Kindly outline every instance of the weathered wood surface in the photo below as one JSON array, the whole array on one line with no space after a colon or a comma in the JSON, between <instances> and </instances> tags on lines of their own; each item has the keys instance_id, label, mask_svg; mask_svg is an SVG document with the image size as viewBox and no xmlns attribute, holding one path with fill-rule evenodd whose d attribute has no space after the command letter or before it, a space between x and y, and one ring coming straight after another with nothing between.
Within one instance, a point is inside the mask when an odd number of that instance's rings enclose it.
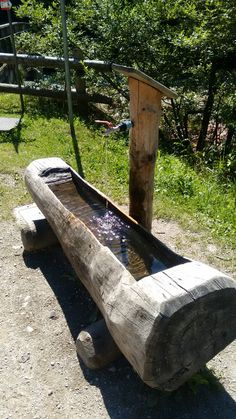
<instances>
[{"instance_id":1,"label":"weathered wood surface","mask_svg":"<svg viewBox=\"0 0 236 419\"><path fill-rule=\"evenodd\" d=\"M0 83L0 92L14 94L18 94L21 90L23 95L28 95L40 97L53 97L51 98L66 100L66 90L49 89L37 87L21 86L21 89L17 85L13 84L4 83ZM112 99L104 95L96 93L92 94L87 94L77 93L76 89L71 89L72 99L78 101L80 100L90 102L97 103L112 104Z\"/></svg>"},{"instance_id":2,"label":"weathered wood surface","mask_svg":"<svg viewBox=\"0 0 236 419\"><path fill-rule=\"evenodd\" d=\"M172 390L177 388L236 337L235 305L236 301L236 284L230 278L216 270L198 262L184 263L137 281L132 276L107 247L102 246L88 228L82 222L63 206L48 186L47 182L65 181L71 170L63 161L57 158L36 160L28 166L25 175L25 180L32 197L47 219L58 238L75 271L90 293L103 315L109 330L115 342L145 383L152 387Z\"/></svg>"},{"instance_id":3,"label":"weathered wood surface","mask_svg":"<svg viewBox=\"0 0 236 419\"><path fill-rule=\"evenodd\" d=\"M21 234L21 238L24 248L24 250L29 252L43 249L58 243L57 237L56 236L42 213L36 205L37 204L30 204L14 208L13 214L16 220L17 224L20 229Z\"/></svg>"},{"instance_id":4,"label":"weathered wood surface","mask_svg":"<svg viewBox=\"0 0 236 419\"><path fill-rule=\"evenodd\" d=\"M159 82L158 82L146 74L139 70L134 68L112 63L112 68L114 71L124 75L125 76L142 82L152 87L160 92L162 96L166 96L172 98L176 98L177 94L172 90L168 88Z\"/></svg>"},{"instance_id":5,"label":"weathered wood surface","mask_svg":"<svg viewBox=\"0 0 236 419\"><path fill-rule=\"evenodd\" d=\"M152 86L130 77L129 79L130 101L130 117L134 124L130 134L130 149L129 153L130 157L129 194L129 200L130 204L129 213L139 223L150 231L152 223L153 199L155 166L158 144L160 116L161 116L161 101L162 93Z\"/></svg>"},{"instance_id":6,"label":"weathered wood surface","mask_svg":"<svg viewBox=\"0 0 236 419\"><path fill-rule=\"evenodd\" d=\"M88 368L95 369L102 368L116 359L122 354L112 338L104 320L101 319L80 332L76 341L76 346L78 354Z\"/></svg>"},{"instance_id":7,"label":"weathered wood surface","mask_svg":"<svg viewBox=\"0 0 236 419\"><path fill-rule=\"evenodd\" d=\"M34 66L35 67L58 68L64 68L65 62L64 57L58 57L37 55L17 54L17 59L19 64L30 67ZM111 64L107 62L96 60L85 60L81 64L81 59L75 58L69 58L69 64L71 68L79 68L83 69L85 65L86 66L95 70L107 72L111 72ZM0 63L14 64L14 55L10 53L0 53Z\"/></svg>"}]
</instances>

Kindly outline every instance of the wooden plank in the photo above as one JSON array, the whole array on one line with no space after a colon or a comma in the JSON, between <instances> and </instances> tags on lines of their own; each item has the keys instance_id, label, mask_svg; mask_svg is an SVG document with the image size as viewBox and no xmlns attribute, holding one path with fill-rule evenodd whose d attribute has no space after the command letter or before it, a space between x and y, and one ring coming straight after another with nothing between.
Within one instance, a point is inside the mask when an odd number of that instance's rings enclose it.
<instances>
[{"instance_id":1,"label":"wooden plank","mask_svg":"<svg viewBox=\"0 0 236 419\"><path fill-rule=\"evenodd\" d=\"M177 94L172 90L166 87L162 84L158 82L146 74L139 70L134 68L116 64L112 64L112 69L116 72L120 73L129 78L135 79L140 81L154 88L159 91L162 95L171 98L176 98Z\"/></svg>"},{"instance_id":2,"label":"wooden plank","mask_svg":"<svg viewBox=\"0 0 236 419\"><path fill-rule=\"evenodd\" d=\"M105 319L107 327L116 344L148 386L169 390L175 390L236 337L236 320L235 316L236 294L236 283L225 275L204 265L190 262L165 270L158 274L148 276L137 282L108 248L102 245L80 218L66 208L49 187L50 182L65 181L70 174L77 175L71 168L58 158L37 160L31 163L26 170L25 179L28 188L36 203L45 216L54 231L75 271L90 293ZM186 284L191 277L195 278L188 289Z\"/></svg>"},{"instance_id":3,"label":"wooden plank","mask_svg":"<svg viewBox=\"0 0 236 419\"><path fill-rule=\"evenodd\" d=\"M129 78L130 100L130 117L134 124L130 134L130 167L129 190L130 202L129 213L136 221L149 230L151 230L154 181L155 164L158 145L159 127L161 112L161 93L154 88L140 81L133 78Z\"/></svg>"}]
</instances>

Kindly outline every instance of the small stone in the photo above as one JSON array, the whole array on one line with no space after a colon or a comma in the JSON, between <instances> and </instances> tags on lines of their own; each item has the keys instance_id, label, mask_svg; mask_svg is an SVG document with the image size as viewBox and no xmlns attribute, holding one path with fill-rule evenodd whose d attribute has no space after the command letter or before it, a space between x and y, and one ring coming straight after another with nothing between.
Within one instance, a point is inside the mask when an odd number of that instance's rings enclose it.
<instances>
[{"instance_id":1,"label":"small stone","mask_svg":"<svg viewBox=\"0 0 236 419\"><path fill-rule=\"evenodd\" d=\"M34 329L30 326L28 326L27 325L26 330L28 333L32 333Z\"/></svg>"},{"instance_id":2,"label":"small stone","mask_svg":"<svg viewBox=\"0 0 236 419\"><path fill-rule=\"evenodd\" d=\"M53 320L57 319L58 317L55 311L51 311L49 315L49 318Z\"/></svg>"},{"instance_id":3,"label":"small stone","mask_svg":"<svg viewBox=\"0 0 236 419\"><path fill-rule=\"evenodd\" d=\"M29 353L22 355L19 361L19 363L23 363L27 362L30 358L30 353Z\"/></svg>"},{"instance_id":4,"label":"small stone","mask_svg":"<svg viewBox=\"0 0 236 419\"><path fill-rule=\"evenodd\" d=\"M13 248L11 249L17 250L21 249L21 245L15 245L11 247Z\"/></svg>"},{"instance_id":5,"label":"small stone","mask_svg":"<svg viewBox=\"0 0 236 419\"><path fill-rule=\"evenodd\" d=\"M52 365L50 366L52 366L56 365L55 364L54 360L53 362L52 360L50 364Z\"/></svg>"},{"instance_id":6,"label":"small stone","mask_svg":"<svg viewBox=\"0 0 236 419\"><path fill-rule=\"evenodd\" d=\"M48 392L48 396L51 396L53 393L53 391L51 390Z\"/></svg>"}]
</instances>

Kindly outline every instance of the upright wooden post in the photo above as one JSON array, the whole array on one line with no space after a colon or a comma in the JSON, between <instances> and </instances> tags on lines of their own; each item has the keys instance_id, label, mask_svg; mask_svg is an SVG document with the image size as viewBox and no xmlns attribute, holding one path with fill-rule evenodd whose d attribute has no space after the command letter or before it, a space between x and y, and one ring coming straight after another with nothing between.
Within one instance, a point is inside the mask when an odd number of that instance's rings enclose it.
<instances>
[{"instance_id":1,"label":"upright wooden post","mask_svg":"<svg viewBox=\"0 0 236 419\"><path fill-rule=\"evenodd\" d=\"M172 98L176 98L177 94L139 70L115 64L112 64L112 69L128 77L130 94L130 117L134 125L130 134L130 167L129 190L130 205L129 206L129 213L137 222L150 231L152 223L154 182L154 178L155 166L158 144L160 118L161 114L161 98L164 96Z\"/></svg>"},{"instance_id":2,"label":"upright wooden post","mask_svg":"<svg viewBox=\"0 0 236 419\"><path fill-rule=\"evenodd\" d=\"M84 66L78 66L75 70L76 75L75 82L76 90L78 94L79 95L83 94L84 100L80 97L78 100L78 113L82 116L87 116L88 114L88 100L86 100L86 86L85 71L83 67ZM80 61L84 60L84 54L82 50L77 46L73 51L73 56L77 59L82 60Z\"/></svg>"},{"instance_id":3,"label":"upright wooden post","mask_svg":"<svg viewBox=\"0 0 236 419\"><path fill-rule=\"evenodd\" d=\"M130 117L134 124L130 134L130 167L129 190L130 203L129 212L134 219L150 231L152 223L152 215L154 184L154 176L156 157L158 145L158 139L161 109L161 100L162 94L156 89L141 81L131 77L129 78L130 100Z\"/></svg>"}]
</instances>

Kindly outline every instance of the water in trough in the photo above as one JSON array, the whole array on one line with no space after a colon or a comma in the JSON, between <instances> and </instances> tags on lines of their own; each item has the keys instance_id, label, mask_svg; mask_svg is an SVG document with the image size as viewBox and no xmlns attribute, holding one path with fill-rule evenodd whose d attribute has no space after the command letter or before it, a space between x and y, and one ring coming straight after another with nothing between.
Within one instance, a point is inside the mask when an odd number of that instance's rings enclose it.
<instances>
[{"instance_id":1,"label":"water in trough","mask_svg":"<svg viewBox=\"0 0 236 419\"><path fill-rule=\"evenodd\" d=\"M130 272L137 281L146 276L163 270L176 264L176 262L165 256L165 252L159 252L155 246L130 223L128 218L122 217L105 199L100 199L94 191L77 184L76 179L70 178L62 182L48 182L50 188L65 207L82 221L92 232L99 241L110 249L118 259Z\"/></svg>"}]
</instances>

